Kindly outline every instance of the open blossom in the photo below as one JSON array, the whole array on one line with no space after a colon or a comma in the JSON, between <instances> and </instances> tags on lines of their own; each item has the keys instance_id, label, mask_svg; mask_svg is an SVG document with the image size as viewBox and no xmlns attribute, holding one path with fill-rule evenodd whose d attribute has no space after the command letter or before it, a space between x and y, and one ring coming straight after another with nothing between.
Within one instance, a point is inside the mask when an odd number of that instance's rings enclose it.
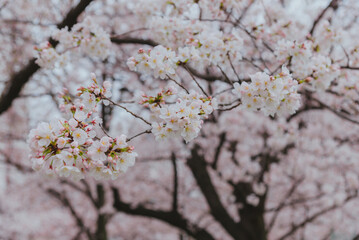
<instances>
[{"instance_id":1,"label":"open blossom","mask_svg":"<svg viewBox=\"0 0 359 240\"><path fill-rule=\"evenodd\" d=\"M107 158L104 151L103 150L102 145L99 141L95 141L91 146L88 150L88 155L95 161L102 162L106 160Z\"/></svg>"},{"instance_id":2,"label":"open blossom","mask_svg":"<svg viewBox=\"0 0 359 240\"><path fill-rule=\"evenodd\" d=\"M49 123L40 123L37 128L30 131L29 138L29 144L31 148L31 158L33 165L33 169L50 175L57 175L61 177L70 177L74 180L79 180L85 177L86 173L92 174L96 179L103 178L109 178L114 179L118 177L120 173L127 171L128 168L134 165L137 154L133 151L133 147L127 145L127 137L123 134L116 139L106 136L101 138L97 135L95 130L100 128L102 121L98 116L93 116L96 112L97 103L107 96L111 96L110 83L104 83L103 88L99 86L95 77L92 75L93 84L86 88L80 88L79 100L73 101L70 96L62 95L65 105L71 105L67 108L70 116L69 120L62 119ZM90 102L89 99L95 100Z\"/></svg>"},{"instance_id":3,"label":"open blossom","mask_svg":"<svg viewBox=\"0 0 359 240\"><path fill-rule=\"evenodd\" d=\"M76 129L73 133L72 135L74 140L75 141L76 141L81 145L85 143L88 137L87 133L84 130L80 129Z\"/></svg>"},{"instance_id":4,"label":"open blossom","mask_svg":"<svg viewBox=\"0 0 359 240\"><path fill-rule=\"evenodd\" d=\"M116 147L118 148L122 148L127 147L127 145L126 140L127 140L125 135L121 134L123 135L119 135L121 136L117 137L115 143L116 141Z\"/></svg>"},{"instance_id":5,"label":"open blossom","mask_svg":"<svg viewBox=\"0 0 359 240\"><path fill-rule=\"evenodd\" d=\"M297 81L292 78L287 68L284 65L280 74L276 76L270 76L265 73L259 72L253 75L250 75L251 79L251 83L244 82L240 84L235 82L233 93L237 95L241 99L243 108L255 111L260 110L267 115L272 115L276 114L281 115L292 114L300 107L300 96L297 92Z\"/></svg>"},{"instance_id":6,"label":"open blossom","mask_svg":"<svg viewBox=\"0 0 359 240\"><path fill-rule=\"evenodd\" d=\"M57 144L58 148L62 149L63 148L64 148L67 142L67 139L62 137L61 137L57 139Z\"/></svg>"}]
</instances>

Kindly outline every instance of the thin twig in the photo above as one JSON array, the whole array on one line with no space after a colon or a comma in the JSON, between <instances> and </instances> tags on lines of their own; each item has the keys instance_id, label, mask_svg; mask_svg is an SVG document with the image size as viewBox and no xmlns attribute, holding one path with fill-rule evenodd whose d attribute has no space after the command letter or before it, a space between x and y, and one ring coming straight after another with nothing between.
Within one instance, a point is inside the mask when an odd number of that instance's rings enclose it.
<instances>
[{"instance_id":1,"label":"thin twig","mask_svg":"<svg viewBox=\"0 0 359 240\"><path fill-rule=\"evenodd\" d=\"M134 116L134 117L139 119L146 123L147 124L151 126L152 126L152 124L140 116L127 109L127 108L119 104L112 101L111 99L107 98L102 98L106 100L107 100L113 104L114 105L119 107L123 109L127 112Z\"/></svg>"},{"instance_id":2,"label":"thin twig","mask_svg":"<svg viewBox=\"0 0 359 240\"><path fill-rule=\"evenodd\" d=\"M239 103L238 103L235 105L229 108L223 109L217 109L220 111L228 111L233 109L241 105L242 104L240 100Z\"/></svg>"},{"instance_id":3,"label":"thin twig","mask_svg":"<svg viewBox=\"0 0 359 240\"><path fill-rule=\"evenodd\" d=\"M231 67L237 78L239 83L241 83L241 82L240 78L235 69L231 60L229 53L227 51L227 56L230 63Z\"/></svg>"},{"instance_id":4,"label":"thin twig","mask_svg":"<svg viewBox=\"0 0 359 240\"><path fill-rule=\"evenodd\" d=\"M128 34L135 32L144 30L148 30L148 28L140 28L132 30L131 30L127 32L122 33L117 35L111 36L111 38L115 38L122 37Z\"/></svg>"},{"instance_id":5,"label":"thin twig","mask_svg":"<svg viewBox=\"0 0 359 240\"><path fill-rule=\"evenodd\" d=\"M151 133L151 130L153 129L148 129L135 135L131 137L126 139L126 142L128 142L137 137L147 133Z\"/></svg>"},{"instance_id":6,"label":"thin twig","mask_svg":"<svg viewBox=\"0 0 359 240\"><path fill-rule=\"evenodd\" d=\"M218 67L225 78L232 86L233 84L233 83L229 78L227 75L219 65L216 66Z\"/></svg>"},{"instance_id":7,"label":"thin twig","mask_svg":"<svg viewBox=\"0 0 359 240\"><path fill-rule=\"evenodd\" d=\"M193 75L191 71L188 69L186 65L184 67L190 75L197 85L206 96L206 97L210 97L209 96L200 85Z\"/></svg>"},{"instance_id":8,"label":"thin twig","mask_svg":"<svg viewBox=\"0 0 359 240\"><path fill-rule=\"evenodd\" d=\"M112 138L107 132L103 126L104 125L100 124L99 125L105 134L107 136L111 138Z\"/></svg>"},{"instance_id":9,"label":"thin twig","mask_svg":"<svg viewBox=\"0 0 359 240\"><path fill-rule=\"evenodd\" d=\"M333 113L339 117L344 119L350 122L357 124L359 124L359 121L355 120L354 120L343 114L342 113L335 110L331 108L331 107L320 101L317 99L313 98L311 98L315 101L321 106L329 110Z\"/></svg>"},{"instance_id":10,"label":"thin twig","mask_svg":"<svg viewBox=\"0 0 359 240\"><path fill-rule=\"evenodd\" d=\"M168 75L167 76L170 80L174 82L179 86L186 91L187 94L189 94L189 92L184 86L174 79L172 78Z\"/></svg>"}]
</instances>

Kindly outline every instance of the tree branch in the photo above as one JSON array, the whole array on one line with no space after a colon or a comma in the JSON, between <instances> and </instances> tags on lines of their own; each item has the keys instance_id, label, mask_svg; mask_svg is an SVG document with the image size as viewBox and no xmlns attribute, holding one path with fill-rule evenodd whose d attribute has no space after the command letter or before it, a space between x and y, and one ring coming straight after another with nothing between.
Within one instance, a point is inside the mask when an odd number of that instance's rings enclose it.
<instances>
[{"instance_id":1,"label":"tree branch","mask_svg":"<svg viewBox=\"0 0 359 240\"><path fill-rule=\"evenodd\" d=\"M323 17L325 13L326 13L329 8L337 9L338 8L338 4L339 0L331 0L331 2L329 4L320 14L315 20L310 31L310 35L314 36L313 35L313 34L317 25Z\"/></svg>"},{"instance_id":2,"label":"tree branch","mask_svg":"<svg viewBox=\"0 0 359 240\"><path fill-rule=\"evenodd\" d=\"M217 165L219 158L219 156L223 146L226 139L226 132L222 132L219 137L219 143L216 149L216 150L213 162L212 161L212 166L210 166L214 169L218 168L217 167Z\"/></svg>"},{"instance_id":3,"label":"tree branch","mask_svg":"<svg viewBox=\"0 0 359 240\"><path fill-rule=\"evenodd\" d=\"M65 194L62 194L57 191L53 189L48 189L47 192L51 195L57 199L65 206L69 209L72 215L75 219L77 224L81 231L84 231L87 235L89 240L94 240L94 239L90 231L84 224L82 220L76 212L74 208L68 199Z\"/></svg>"},{"instance_id":4,"label":"tree branch","mask_svg":"<svg viewBox=\"0 0 359 240\"><path fill-rule=\"evenodd\" d=\"M155 210L149 209L141 205L134 207L127 203L121 201L119 192L117 188L113 187L112 189L114 198L114 208L120 212L123 212L131 215L147 217L156 219L164 222L184 231L189 235L199 240L214 240L214 237L204 229L200 228L196 225L191 223L180 214L177 212L171 211Z\"/></svg>"},{"instance_id":5,"label":"tree branch","mask_svg":"<svg viewBox=\"0 0 359 240\"><path fill-rule=\"evenodd\" d=\"M6 111L11 105L14 100L18 97L20 92L25 84L29 81L32 75L40 69L40 68L35 62L34 58L29 61L27 65L23 67L23 69L13 75L6 85L0 97L0 114ZM67 26L71 29L72 26L77 23L77 18L86 8L93 0L81 0L77 6L71 9L61 23L57 24L57 28L61 29ZM52 45L54 47L59 43L50 38L49 41Z\"/></svg>"},{"instance_id":6,"label":"tree branch","mask_svg":"<svg viewBox=\"0 0 359 240\"><path fill-rule=\"evenodd\" d=\"M286 233L281 237L280 236L279 240L283 240L290 236L298 230L298 229L303 227L309 223L313 222L314 221L319 217L341 206L335 204L322 210L318 212L307 218L303 221L302 222L295 225ZM349 201L357 196L357 192L356 194L349 196L346 198L343 204L347 203Z\"/></svg>"},{"instance_id":7,"label":"tree branch","mask_svg":"<svg viewBox=\"0 0 359 240\"><path fill-rule=\"evenodd\" d=\"M226 210L221 202L218 194L212 182L206 167L206 163L204 157L198 153L200 147L196 143L191 151L191 157L187 160L187 164L190 169L208 204L212 215L222 226L234 239L242 239L243 235L240 230L239 226L231 217Z\"/></svg>"},{"instance_id":8,"label":"tree branch","mask_svg":"<svg viewBox=\"0 0 359 240\"><path fill-rule=\"evenodd\" d=\"M147 45L155 47L155 46L160 45L154 41L150 39L144 39L128 37L125 38L111 37L111 42L117 44L140 44Z\"/></svg>"},{"instance_id":9,"label":"tree branch","mask_svg":"<svg viewBox=\"0 0 359 240\"><path fill-rule=\"evenodd\" d=\"M178 173L176 161L176 157L174 152L172 152L171 159L171 160L173 167L173 198L172 207L172 211L177 212L178 210Z\"/></svg>"}]
</instances>

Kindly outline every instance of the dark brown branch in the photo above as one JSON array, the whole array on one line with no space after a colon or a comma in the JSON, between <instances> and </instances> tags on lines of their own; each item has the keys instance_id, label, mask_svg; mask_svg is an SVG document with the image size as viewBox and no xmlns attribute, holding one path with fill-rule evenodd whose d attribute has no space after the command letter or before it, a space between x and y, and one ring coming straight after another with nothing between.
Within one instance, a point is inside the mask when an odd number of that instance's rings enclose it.
<instances>
[{"instance_id":1,"label":"dark brown branch","mask_svg":"<svg viewBox=\"0 0 359 240\"><path fill-rule=\"evenodd\" d=\"M338 8L339 0L332 0L329 4L320 14L315 20L313 23L312 27L310 31L310 35L314 35L313 34L317 25L323 17L326 12L331 8L336 9Z\"/></svg>"},{"instance_id":2,"label":"dark brown branch","mask_svg":"<svg viewBox=\"0 0 359 240\"><path fill-rule=\"evenodd\" d=\"M102 213L98 213L97 222L97 227L95 235L97 240L107 240L107 232L106 228L107 220L107 214ZM96 205L98 211L104 206L105 202L105 194L104 190L103 185L99 184L96 185L97 195L97 202L96 200L97 205L97 207Z\"/></svg>"},{"instance_id":3,"label":"dark brown branch","mask_svg":"<svg viewBox=\"0 0 359 240\"><path fill-rule=\"evenodd\" d=\"M225 80L223 76L219 76L213 75L203 74L199 72L187 65L187 67L192 74L198 78L205 80L208 82L213 82L218 80L219 81L224 81L225 83Z\"/></svg>"},{"instance_id":4,"label":"dark brown branch","mask_svg":"<svg viewBox=\"0 0 359 240\"><path fill-rule=\"evenodd\" d=\"M343 119L353 123L355 124L359 124L359 121L351 119L351 118L342 113L337 111L326 104L318 100L319 99L312 98L312 100L314 100L316 102L322 107L329 110L330 111L339 117Z\"/></svg>"},{"instance_id":5,"label":"dark brown branch","mask_svg":"<svg viewBox=\"0 0 359 240\"><path fill-rule=\"evenodd\" d=\"M81 182L85 187L84 194L86 194L86 196L90 198L91 201L95 208L97 206L97 202L92 193L89 185L84 178L83 180L82 178Z\"/></svg>"},{"instance_id":6,"label":"dark brown branch","mask_svg":"<svg viewBox=\"0 0 359 240\"><path fill-rule=\"evenodd\" d=\"M4 156L5 160L5 163L10 165L14 167L20 171L24 173L28 173L33 172L33 169L27 166L25 166L21 164L15 162L11 160L11 158L6 154L2 151L0 151L0 154Z\"/></svg>"},{"instance_id":7,"label":"dark brown branch","mask_svg":"<svg viewBox=\"0 0 359 240\"><path fill-rule=\"evenodd\" d=\"M345 69L354 70L359 70L359 67L352 67L348 65L346 66L341 66L341 69Z\"/></svg>"},{"instance_id":8,"label":"dark brown branch","mask_svg":"<svg viewBox=\"0 0 359 240\"><path fill-rule=\"evenodd\" d=\"M158 45L159 44L154 41L149 39L132 38L132 37L121 38L113 37L112 36L111 41L112 43L119 44L140 44L152 46L154 47Z\"/></svg>"},{"instance_id":9,"label":"dark brown branch","mask_svg":"<svg viewBox=\"0 0 359 240\"><path fill-rule=\"evenodd\" d=\"M213 184L207 169L207 165L205 160L203 156L199 154L200 147L196 144L191 151L191 157L187 160L187 164L191 171L208 204L212 215L222 226L234 239L242 239L243 235L240 230L239 226L231 217L221 202L218 194Z\"/></svg>"},{"instance_id":10,"label":"dark brown branch","mask_svg":"<svg viewBox=\"0 0 359 240\"><path fill-rule=\"evenodd\" d=\"M213 162L211 167L214 169L218 168L217 167L217 165L219 158L219 156L223 146L226 139L226 132L222 132L219 137L219 143L216 149L216 150Z\"/></svg>"},{"instance_id":11,"label":"dark brown branch","mask_svg":"<svg viewBox=\"0 0 359 240\"><path fill-rule=\"evenodd\" d=\"M31 59L28 63L23 69L13 75L5 87L0 97L0 114L6 111L11 105L14 100L18 97L20 92L25 84L29 81L32 75L41 68L35 63L35 59ZM86 8L93 0L81 0L76 7L72 8L68 13L62 22L57 25L57 28L61 29L67 26L71 29L72 26L77 23L77 18ZM49 41L54 47L59 43L54 40L50 39Z\"/></svg>"},{"instance_id":12,"label":"dark brown branch","mask_svg":"<svg viewBox=\"0 0 359 240\"><path fill-rule=\"evenodd\" d=\"M178 172L177 168L176 159L175 153L172 152L171 156L171 160L173 167L173 192L172 207L172 211L176 212L177 210L178 212Z\"/></svg>"},{"instance_id":13,"label":"dark brown branch","mask_svg":"<svg viewBox=\"0 0 359 240\"><path fill-rule=\"evenodd\" d=\"M283 240L290 236L297 231L297 230L314 221L319 217L327 213L336 209L342 206L338 205L335 204L320 211L319 211L311 216L302 221L302 222L295 225L286 233L281 237L280 236L279 240ZM343 204L347 203L349 201L357 196L357 192L356 194L349 196L346 198Z\"/></svg>"},{"instance_id":14,"label":"dark brown branch","mask_svg":"<svg viewBox=\"0 0 359 240\"><path fill-rule=\"evenodd\" d=\"M94 239L90 231L84 224L82 220L76 212L74 208L68 199L65 194L62 194L57 191L53 189L48 189L47 192L51 195L57 199L65 206L69 209L72 215L75 219L77 224L81 231L84 231L87 235L88 239L93 240L95 240Z\"/></svg>"},{"instance_id":15,"label":"dark brown branch","mask_svg":"<svg viewBox=\"0 0 359 240\"><path fill-rule=\"evenodd\" d=\"M292 186L289 191L288 191L286 195L282 200L280 204L275 208L275 212L272 218L269 223L268 228L267 226L266 232L269 233L274 225L279 214L281 209L282 209L286 206L286 202L293 194L296 190L299 185L304 179L303 178L294 182Z\"/></svg>"},{"instance_id":16,"label":"dark brown branch","mask_svg":"<svg viewBox=\"0 0 359 240\"><path fill-rule=\"evenodd\" d=\"M159 220L171 225L185 232L189 235L196 239L201 240L214 240L214 237L204 229L200 228L196 224L191 223L180 214L180 213L172 211L156 210L149 209L141 205L134 207L127 203L124 203L120 198L119 192L117 188L112 188L114 199L114 207L117 211L126 213L131 215L147 217Z\"/></svg>"}]
</instances>

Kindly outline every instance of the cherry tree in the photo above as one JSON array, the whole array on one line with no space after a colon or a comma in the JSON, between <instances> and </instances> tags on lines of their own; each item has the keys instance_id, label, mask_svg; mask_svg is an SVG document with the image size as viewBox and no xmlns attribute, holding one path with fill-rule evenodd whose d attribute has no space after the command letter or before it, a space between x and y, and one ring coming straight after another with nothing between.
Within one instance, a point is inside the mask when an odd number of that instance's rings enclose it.
<instances>
[{"instance_id":1,"label":"cherry tree","mask_svg":"<svg viewBox=\"0 0 359 240\"><path fill-rule=\"evenodd\" d=\"M109 0L23 1L0 1L0 34L2 62L0 84L0 153L1 165L0 237L6 239L241 239L245 240L324 239L359 239L358 200L359 177L358 145L359 103L357 78L359 67L357 19L359 4L356 0L291 1L287 0L189 0L177 1L157 0L113 1Z\"/></svg>"}]
</instances>

